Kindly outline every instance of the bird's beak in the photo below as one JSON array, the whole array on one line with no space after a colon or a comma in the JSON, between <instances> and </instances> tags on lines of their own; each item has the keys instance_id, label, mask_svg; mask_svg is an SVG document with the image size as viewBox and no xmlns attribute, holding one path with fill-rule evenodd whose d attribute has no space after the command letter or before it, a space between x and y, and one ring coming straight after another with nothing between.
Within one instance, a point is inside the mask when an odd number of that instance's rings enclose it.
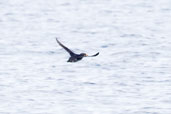
<instances>
[{"instance_id":1,"label":"bird's beak","mask_svg":"<svg viewBox=\"0 0 171 114\"><path fill-rule=\"evenodd\" d=\"M85 58L86 57L89 55L85 54Z\"/></svg>"}]
</instances>

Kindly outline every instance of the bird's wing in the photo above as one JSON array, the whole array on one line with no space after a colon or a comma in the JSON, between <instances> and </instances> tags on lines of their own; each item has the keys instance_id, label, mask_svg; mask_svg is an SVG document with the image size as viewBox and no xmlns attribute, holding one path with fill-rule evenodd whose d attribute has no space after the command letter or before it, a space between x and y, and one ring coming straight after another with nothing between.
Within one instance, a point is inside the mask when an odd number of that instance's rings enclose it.
<instances>
[{"instance_id":1,"label":"bird's wing","mask_svg":"<svg viewBox=\"0 0 171 114\"><path fill-rule=\"evenodd\" d=\"M94 57L100 54L99 53L99 52L93 55L89 56L86 57Z\"/></svg>"},{"instance_id":2,"label":"bird's wing","mask_svg":"<svg viewBox=\"0 0 171 114\"><path fill-rule=\"evenodd\" d=\"M74 55L76 54L73 52L65 46L60 42L59 42L57 38L56 39L57 43L67 51L71 56Z\"/></svg>"},{"instance_id":3,"label":"bird's wing","mask_svg":"<svg viewBox=\"0 0 171 114\"><path fill-rule=\"evenodd\" d=\"M99 52L93 55L91 56L95 56L99 55Z\"/></svg>"}]
</instances>

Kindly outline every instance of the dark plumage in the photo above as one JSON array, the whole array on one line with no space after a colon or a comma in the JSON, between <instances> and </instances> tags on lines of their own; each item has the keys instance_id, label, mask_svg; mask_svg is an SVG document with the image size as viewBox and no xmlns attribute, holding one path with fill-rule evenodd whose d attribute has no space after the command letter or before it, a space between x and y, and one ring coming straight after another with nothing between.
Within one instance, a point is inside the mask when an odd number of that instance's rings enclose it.
<instances>
[{"instance_id":1,"label":"dark plumage","mask_svg":"<svg viewBox=\"0 0 171 114\"><path fill-rule=\"evenodd\" d=\"M60 42L59 41L56 37L56 39L57 43L67 51L70 55L70 57L67 62L76 62L80 60L84 57L94 57L100 54L99 53L99 52L94 55L90 56L89 56L85 53L77 54L75 53L65 46Z\"/></svg>"}]
</instances>

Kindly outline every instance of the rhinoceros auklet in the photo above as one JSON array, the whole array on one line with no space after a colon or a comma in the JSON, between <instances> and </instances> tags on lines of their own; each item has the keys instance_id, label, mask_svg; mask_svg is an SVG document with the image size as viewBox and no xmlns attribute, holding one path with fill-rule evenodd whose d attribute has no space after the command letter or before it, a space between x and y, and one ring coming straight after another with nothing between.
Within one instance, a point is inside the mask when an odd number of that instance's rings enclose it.
<instances>
[{"instance_id":1,"label":"rhinoceros auklet","mask_svg":"<svg viewBox=\"0 0 171 114\"><path fill-rule=\"evenodd\" d=\"M79 61L84 57L94 57L100 54L99 53L99 52L93 55L89 56L85 53L77 54L75 53L65 46L60 42L59 41L56 37L56 39L57 43L67 51L70 55L70 57L67 62L75 62Z\"/></svg>"}]
</instances>

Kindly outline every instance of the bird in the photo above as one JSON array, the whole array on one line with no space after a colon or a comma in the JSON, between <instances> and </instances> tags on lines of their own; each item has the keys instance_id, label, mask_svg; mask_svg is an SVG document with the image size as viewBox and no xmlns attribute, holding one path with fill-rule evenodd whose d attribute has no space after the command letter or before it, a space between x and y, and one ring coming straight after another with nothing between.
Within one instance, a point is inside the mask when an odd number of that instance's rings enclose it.
<instances>
[{"instance_id":1,"label":"bird","mask_svg":"<svg viewBox=\"0 0 171 114\"><path fill-rule=\"evenodd\" d=\"M57 37L56 39L57 43L68 52L70 56L67 62L77 62L83 59L83 57L94 57L100 54L99 53L99 52L93 55L89 56L85 53L83 53L77 54L72 51L67 47L61 43L58 39Z\"/></svg>"}]
</instances>

